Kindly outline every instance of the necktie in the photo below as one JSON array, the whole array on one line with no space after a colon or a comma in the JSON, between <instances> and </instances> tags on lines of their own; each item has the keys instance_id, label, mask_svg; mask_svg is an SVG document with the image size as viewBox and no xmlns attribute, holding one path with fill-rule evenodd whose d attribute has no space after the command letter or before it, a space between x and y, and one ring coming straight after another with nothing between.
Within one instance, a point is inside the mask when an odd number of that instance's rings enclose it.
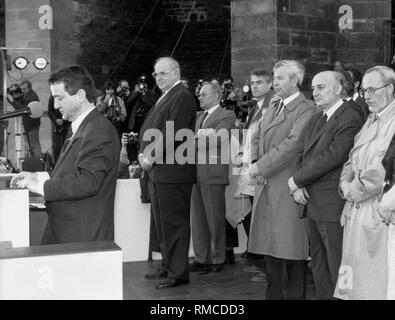
<instances>
[{"instance_id":1,"label":"necktie","mask_svg":"<svg viewBox=\"0 0 395 320\"><path fill-rule=\"evenodd\" d=\"M199 129L201 129L206 118L207 118L208 114L208 113L206 110L203 115L202 120L200 124Z\"/></svg>"},{"instance_id":2,"label":"necktie","mask_svg":"<svg viewBox=\"0 0 395 320\"><path fill-rule=\"evenodd\" d=\"M284 107L284 103L282 99L281 102L279 104L275 113L275 117L273 118L276 118L280 113L283 109Z\"/></svg>"},{"instance_id":3,"label":"necktie","mask_svg":"<svg viewBox=\"0 0 395 320\"><path fill-rule=\"evenodd\" d=\"M70 126L66 135L66 138L63 145L61 152L62 153L66 150L68 145L69 145L71 138L73 134L72 131L71 126Z\"/></svg>"}]
</instances>

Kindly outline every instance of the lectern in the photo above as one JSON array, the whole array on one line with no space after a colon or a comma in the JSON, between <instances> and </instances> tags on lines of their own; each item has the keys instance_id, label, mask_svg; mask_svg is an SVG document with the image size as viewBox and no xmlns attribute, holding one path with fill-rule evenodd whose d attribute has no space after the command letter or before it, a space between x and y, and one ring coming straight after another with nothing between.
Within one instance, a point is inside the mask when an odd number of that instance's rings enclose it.
<instances>
[{"instance_id":1,"label":"lectern","mask_svg":"<svg viewBox=\"0 0 395 320\"><path fill-rule=\"evenodd\" d=\"M119 247L112 242L88 242L86 243L76 243L20 248L15 248L0 250L0 300L6 299L17 300L70 300L119 300L123 299L122 268L122 252Z\"/></svg>"},{"instance_id":2,"label":"lectern","mask_svg":"<svg viewBox=\"0 0 395 320\"><path fill-rule=\"evenodd\" d=\"M0 177L0 242L7 241L11 241L13 247L24 247L29 246L29 194L28 190L11 189L7 188L9 177Z\"/></svg>"}]
</instances>

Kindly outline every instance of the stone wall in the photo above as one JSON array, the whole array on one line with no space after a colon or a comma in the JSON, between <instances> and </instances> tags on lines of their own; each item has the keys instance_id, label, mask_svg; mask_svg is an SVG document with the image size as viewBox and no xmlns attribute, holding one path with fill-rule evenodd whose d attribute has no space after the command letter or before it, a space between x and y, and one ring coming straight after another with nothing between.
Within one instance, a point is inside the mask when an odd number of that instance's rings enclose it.
<instances>
[{"instance_id":1,"label":"stone wall","mask_svg":"<svg viewBox=\"0 0 395 320\"><path fill-rule=\"evenodd\" d=\"M304 84L304 89L308 89L313 75L320 71L332 68L333 62L340 59L346 66L354 66L364 71L369 67L376 64L388 64L384 38L384 21L391 18L391 1L387 0L336 0L232 0L232 71L239 84L243 84L250 70L256 67L263 67L270 70L275 62L281 59L296 59L304 63L306 68L306 78ZM339 8L343 5L349 5L353 11L353 24L352 29L340 30L339 25L339 20L344 13L339 13Z\"/></svg>"},{"instance_id":2,"label":"stone wall","mask_svg":"<svg viewBox=\"0 0 395 320\"><path fill-rule=\"evenodd\" d=\"M391 15L392 9L390 0L349 0L347 1L338 1L338 5L350 5L353 10L353 29L342 32L337 31L336 40L336 60L342 61L346 66L351 65L355 66L363 71L376 64L388 65L389 47L385 48L384 29L385 21L391 19Z\"/></svg>"}]
</instances>

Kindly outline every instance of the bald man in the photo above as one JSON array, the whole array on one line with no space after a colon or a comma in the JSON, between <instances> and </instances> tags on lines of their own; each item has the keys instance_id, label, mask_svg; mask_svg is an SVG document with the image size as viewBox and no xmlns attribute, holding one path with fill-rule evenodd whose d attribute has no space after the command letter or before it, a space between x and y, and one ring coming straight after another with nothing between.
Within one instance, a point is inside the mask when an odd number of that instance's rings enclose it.
<instances>
[{"instance_id":1,"label":"bald man","mask_svg":"<svg viewBox=\"0 0 395 320\"><path fill-rule=\"evenodd\" d=\"M341 98L342 87L341 79L337 73L332 71L326 71L317 74L313 79L312 83L313 97L319 110L308 122L301 135L301 147L297 162L292 175L288 182L291 193L297 203L304 205L307 216L305 220L310 240L310 250L312 269L316 291L317 299L332 299L342 255L342 228L340 224L340 219L344 203L338 192L339 179L343 165L347 160L350 149L353 147L354 137L358 132L363 124L359 113Z\"/></svg>"}]
</instances>

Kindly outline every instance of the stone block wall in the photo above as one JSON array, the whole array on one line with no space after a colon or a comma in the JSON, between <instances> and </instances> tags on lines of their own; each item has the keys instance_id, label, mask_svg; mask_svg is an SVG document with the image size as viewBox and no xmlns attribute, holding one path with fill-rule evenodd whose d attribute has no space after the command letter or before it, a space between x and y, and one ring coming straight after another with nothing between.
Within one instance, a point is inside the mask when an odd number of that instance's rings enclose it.
<instances>
[{"instance_id":1,"label":"stone block wall","mask_svg":"<svg viewBox=\"0 0 395 320\"><path fill-rule=\"evenodd\" d=\"M251 70L255 68L260 67L270 70L277 59L279 48L276 43L281 40L282 34L277 34L276 1L272 0L263 1L259 0L237 0L232 2L232 73L237 86L243 86Z\"/></svg>"},{"instance_id":2,"label":"stone block wall","mask_svg":"<svg viewBox=\"0 0 395 320\"><path fill-rule=\"evenodd\" d=\"M388 65L389 62L390 48L385 46L384 29L386 20L390 20L392 9L390 0L351 0L345 1L340 0L337 5L350 5L353 11L353 29L337 33L336 46L336 60L340 60L346 65L352 65L363 71L372 66L378 64Z\"/></svg>"},{"instance_id":3,"label":"stone block wall","mask_svg":"<svg viewBox=\"0 0 395 320\"><path fill-rule=\"evenodd\" d=\"M285 0L232 0L232 71L240 84L244 83L249 71L257 66L271 69L274 63L281 59L295 59L304 63L306 68L306 77L303 89L308 90L313 75L322 70L331 69L334 61L339 60L343 62L345 66L354 66L363 71L375 64L388 64L390 46L386 45L384 27L385 21L391 19L391 1L387 0ZM349 5L353 11L353 29L339 30L339 20L343 14L338 12L341 5Z\"/></svg>"}]
</instances>

